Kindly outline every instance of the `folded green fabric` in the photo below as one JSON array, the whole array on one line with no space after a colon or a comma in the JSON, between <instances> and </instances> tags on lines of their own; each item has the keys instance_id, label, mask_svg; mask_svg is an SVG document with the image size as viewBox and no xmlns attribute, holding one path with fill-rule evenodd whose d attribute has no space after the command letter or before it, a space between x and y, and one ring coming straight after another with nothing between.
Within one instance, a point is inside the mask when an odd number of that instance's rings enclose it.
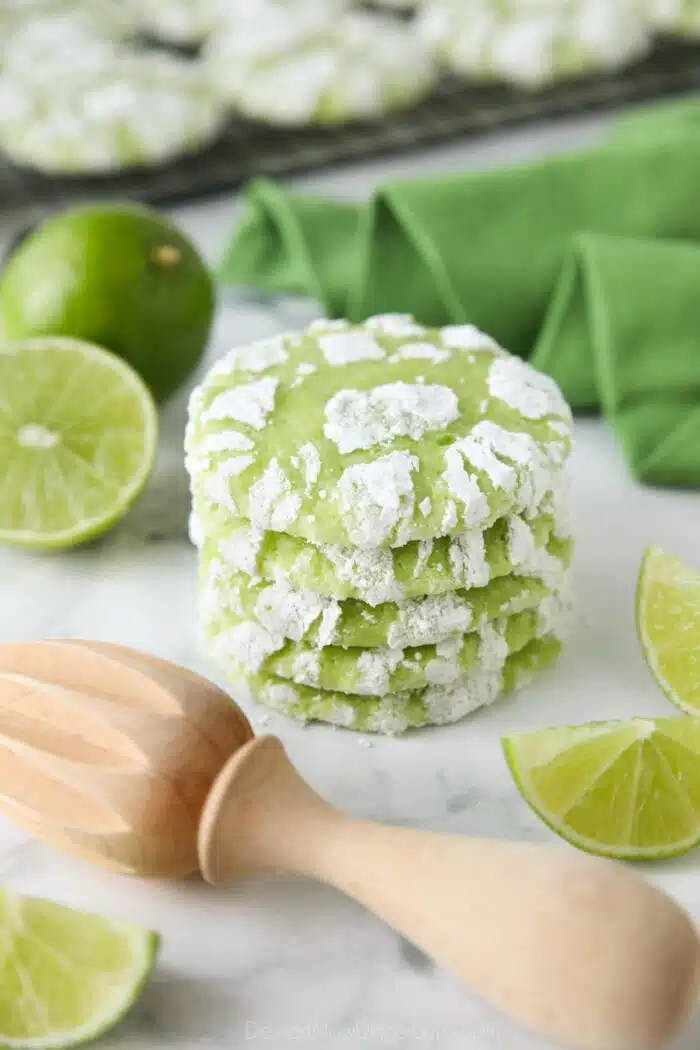
<instances>
[{"instance_id":1,"label":"folded green fabric","mask_svg":"<svg viewBox=\"0 0 700 1050\"><path fill-rule=\"evenodd\" d=\"M250 186L245 216L219 268L222 281L315 297L329 315L359 320L376 313L409 312L428 325L471 322L555 378L576 410L603 410L615 429L633 473L646 483L700 487L700 105L684 103L653 107L621 123L603 146L506 170L387 184L365 205L334 203L297 195L264 180Z\"/></svg>"}]
</instances>

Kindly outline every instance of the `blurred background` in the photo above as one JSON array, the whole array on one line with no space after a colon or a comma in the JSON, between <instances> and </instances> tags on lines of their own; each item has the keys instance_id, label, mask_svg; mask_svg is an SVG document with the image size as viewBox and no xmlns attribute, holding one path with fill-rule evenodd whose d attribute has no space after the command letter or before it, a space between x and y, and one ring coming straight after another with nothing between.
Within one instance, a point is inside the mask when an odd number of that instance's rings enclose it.
<instances>
[{"instance_id":1,"label":"blurred background","mask_svg":"<svg viewBox=\"0 0 700 1050\"><path fill-rule=\"evenodd\" d=\"M375 0L374 4L335 0L0 0L0 213L19 227L73 201L114 196L165 205L237 188L254 176L274 177L481 134L514 124L619 107L628 103L691 91L700 85L700 0Z\"/></svg>"}]
</instances>

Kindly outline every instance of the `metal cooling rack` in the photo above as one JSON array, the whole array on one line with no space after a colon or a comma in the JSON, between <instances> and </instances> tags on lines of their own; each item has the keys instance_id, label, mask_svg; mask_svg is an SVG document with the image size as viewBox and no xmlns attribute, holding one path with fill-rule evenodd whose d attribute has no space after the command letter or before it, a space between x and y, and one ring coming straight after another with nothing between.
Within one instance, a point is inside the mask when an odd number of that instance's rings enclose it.
<instances>
[{"instance_id":1,"label":"metal cooling rack","mask_svg":"<svg viewBox=\"0 0 700 1050\"><path fill-rule=\"evenodd\" d=\"M278 177L481 135L511 126L582 113L617 109L634 102L660 98L700 90L700 45L662 40L646 59L614 74L589 76L563 82L539 92L524 92L500 85L476 86L446 78L429 98L413 109L376 122L352 124L336 129L281 130L238 120L231 121L218 141L204 152L166 166L101 177L50 177L16 167L0 159L0 215L14 217L18 224L82 199L130 198L155 205L179 203L235 189L256 176Z\"/></svg>"}]
</instances>

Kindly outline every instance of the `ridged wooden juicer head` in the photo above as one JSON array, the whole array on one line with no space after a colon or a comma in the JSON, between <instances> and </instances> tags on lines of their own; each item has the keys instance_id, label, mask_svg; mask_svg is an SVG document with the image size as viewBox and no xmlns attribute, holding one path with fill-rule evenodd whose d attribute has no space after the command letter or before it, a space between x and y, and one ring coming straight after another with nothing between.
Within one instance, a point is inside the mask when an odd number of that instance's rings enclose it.
<instances>
[{"instance_id":1,"label":"ridged wooden juicer head","mask_svg":"<svg viewBox=\"0 0 700 1050\"><path fill-rule=\"evenodd\" d=\"M0 645L0 810L28 832L80 858L118 872L153 877L179 877L198 870L197 830L202 807L214 780L230 756L254 735L248 721L229 696L205 679L181 667L118 645L94 642L40 641Z\"/></svg>"}]
</instances>

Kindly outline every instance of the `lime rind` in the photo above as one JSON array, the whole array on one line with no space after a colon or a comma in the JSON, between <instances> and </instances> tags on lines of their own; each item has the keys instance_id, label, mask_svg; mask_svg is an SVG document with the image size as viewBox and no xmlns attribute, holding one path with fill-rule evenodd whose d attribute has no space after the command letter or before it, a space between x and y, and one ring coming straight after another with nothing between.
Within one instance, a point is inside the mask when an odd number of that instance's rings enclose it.
<instances>
[{"instance_id":1,"label":"lime rind","mask_svg":"<svg viewBox=\"0 0 700 1050\"><path fill-rule=\"evenodd\" d=\"M690 717L664 719L632 719L628 721L590 723L578 726L563 726L516 734L501 740L505 759L520 795L537 816L558 836L584 852L620 860L655 861L681 856L700 846L700 776L697 790L693 795L692 777L700 752L700 720ZM591 833L583 835L565 819L586 797L590 799L606 778L612 799L589 806L588 815L596 826L602 828L616 804L616 792L627 793L630 835L641 820L662 833L668 832L668 813L672 810L675 823L688 825L687 834L642 845L629 841L605 841ZM574 749L601 742L608 746L608 760L598 764L594 753L585 757L593 771L588 783L578 797L563 797L568 803L563 813L554 812L534 783L533 771L543 770L560 760L564 768ZM654 779L654 771L660 774L661 782ZM667 797L661 798L661 786Z\"/></svg>"},{"instance_id":2,"label":"lime rind","mask_svg":"<svg viewBox=\"0 0 700 1050\"><path fill-rule=\"evenodd\" d=\"M700 716L700 575L677 559L669 555L658 545L652 545L645 552L639 574L636 597L636 620L638 637L648 666L657 683L669 701L686 714ZM653 592L660 582L666 586L673 597L669 602L669 595L663 599L664 628L668 636L665 640L655 615ZM673 660L678 672L671 677ZM673 624L680 619L678 630L674 631ZM695 645L692 640L695 635L698 640ZM687 680L694 674L695 680Z\"/></svg>"},{"instance_id":3,"label":"lime rind","mask_svg":"<svg viewBox=\"0 0 700 1050\"><path fill-rule=\"evenodd\" d=\"M139 438L138 464L129 476L111 485L106 474L99 480L105 489L113 489L102 510L81 516L67 528L23 528L0 526L0 544L38 551L62 550L82 544L102 534L124 517L143 490L153 470L158 444L158 412L150 391L137 373L118 356L96 345L66 337L39 337L2 345L0 367L13 355L37 353L44 356L60 352L77 355L85 366L85 399L94 398L94 390L89 386L91 366L96 374L98 367L117 377L115 392L119 393L119 386L130 400L132 412L136 408L139 425L139 433L129 432L129 439ZM42 424L42 409L23 419L21 413L29 410L26 403L19 406L19 417L12 402L14 392L6 386L0 404L0 432L3 412L11 421L13 426L27 424ZM55 376L51 376L44 390L38 391L48 397L50 383L54 384L50 392L56 396L47 411L55 411L64 392L56 384ZM91 465L81 462L79 455L76 459L76 469L89 474ZM70 504L71 496L69 483L61 493ZM6 486L12 463L8 460L3 481ZM26 384L16 397L23 398L28 394ZM36 373L40 384L42 379L41 365ZM73 388L71 395L74 399L77 391Z\"/></svg>"},{"instance_id":4,"label":"lime rind","mask_svg":"<svg viewBox=\"0 0 700 1050\"><path fill-rule=\"evenodd\" d=\"M85 998L92 1001L83 1012L88 1015L73 1027L67 1026L60 1031L48 1030L39 1034L17 1034L18 1025L14 1023L12 1035L5 1032L0 1015L0 1045L7 1050L65 1050L91 1042L108 1032L124 1018L139 998L154 968L160 944L160 935L136 925L76 911L48 901L23 897L7 891L0 891L0 901L8 935L4 942L5 954L1 961L5 965L9 961L30 996L29 1005L48 1019L53 1004L42 998L38 989L48 988L59 1004L59 1011L70 998L70 989L60 992L60 982L64 975L75 986L80 978L80 971L69 951L64 957L55 942L57 929L71 936L71 947L81 944L81 922L88 922L91 928L106 936L109 948L116 946L127 955L126 964L121 971L113 971L108 955L104 968L99 957L86 957L79 961L86 966ZM42 967L36 964L42 953L53 975L41 985ZM10 1003L13 1021L18 1020L17 1001ZM27 946L31 946L31 956L27 954ZM41 937L42 925L47 936ZM105 981L100 989L100 978ZM106 986L107 994L101 995Z\"/></svg>"}]
</instances>

